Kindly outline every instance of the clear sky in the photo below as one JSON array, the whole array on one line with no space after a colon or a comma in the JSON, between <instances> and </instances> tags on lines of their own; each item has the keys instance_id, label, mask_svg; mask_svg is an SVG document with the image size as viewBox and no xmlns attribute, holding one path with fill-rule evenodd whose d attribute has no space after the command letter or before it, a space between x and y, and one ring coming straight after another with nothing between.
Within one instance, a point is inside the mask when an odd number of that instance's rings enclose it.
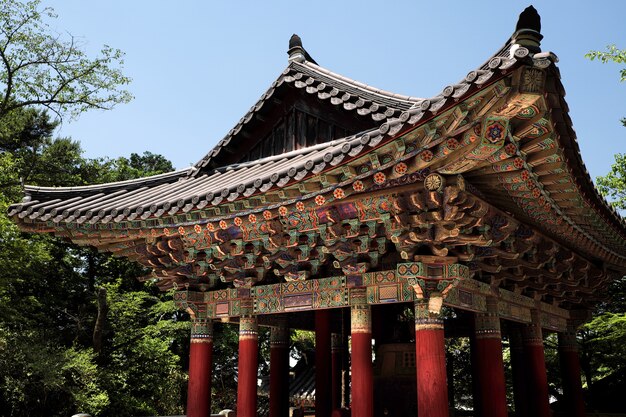
<instances>
[{"instance_id":1,"label":"clear sky","mask_svg":"<svg viewBox=\"0 0 626 417\"><path fill-rule=\"evenodd\" d=\"M287 65L287 45L292 32L300 35L307 50L319 64L335 72L385 90L420 97L431 97L479 66L507 40L514 30L519 13L531 3L517 0L473 1L264 1L44 0L44 4L53 7L60 17L51 24L59 31L82 37L88 51L95 53L104 43L125 51L125 73L134 79L129 88L136 99L109 112L91 111L75 121L65 121L59 134L81 141L86 157L115 157L148 151L164 155L178 168L184 168L197 161L221 139L259 98ZM543 50L556 53L583 159L593 178L607 173L615 152L626 153L626 130L618 121L626 115L626 83L619 83L619 65L587 61L583 56L587 52L614 43L620 48L626 48L626 1L543 1L533 2L542 17Z\"/></svg>"}]
</instances>

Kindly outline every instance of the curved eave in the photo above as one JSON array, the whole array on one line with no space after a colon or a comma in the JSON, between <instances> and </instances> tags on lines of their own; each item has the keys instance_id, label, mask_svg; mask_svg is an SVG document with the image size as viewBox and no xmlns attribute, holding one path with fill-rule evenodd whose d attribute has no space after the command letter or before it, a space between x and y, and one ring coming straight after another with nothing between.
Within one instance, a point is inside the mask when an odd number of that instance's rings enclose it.
<instances>
[{"instance_id":1,"label":"curved eave","mask_svg":"<svg viewBox=\"0 0 626 417\"><path fill-rule=\"evenodd\" d=\"M546 92L547 98L551 108L552 118L556 132L559 136L559 142L567 157L566 162L575 181L582 197L596 208L599 216L619 231L626 246L626 221L619 213L600 193L596 187L583 161L572 121L569 115L568 106L565 99L565 90L561 82L558 68L554 67L549 74L548 81L554 82L554 88Z\"/></svg>"}]
</instances>

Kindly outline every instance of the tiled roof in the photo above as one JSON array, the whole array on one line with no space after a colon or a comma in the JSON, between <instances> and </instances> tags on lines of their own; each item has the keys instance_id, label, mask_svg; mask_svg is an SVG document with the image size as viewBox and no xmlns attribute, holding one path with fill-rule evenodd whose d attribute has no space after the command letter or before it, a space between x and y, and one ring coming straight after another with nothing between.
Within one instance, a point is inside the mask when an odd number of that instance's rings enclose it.
<instances>
[{"instance_id":1,"label":"tiled roof","mask_svg":"<svg viewBox=\"0 0 626 417\"><path fill-rule=\"evenodd\" d=\"M397 117L404 111L410 108L422 99L392 93L369 86L334 73L308 61L300 62L292 61L272 85L217 145L200 160L195 165L191 175L199 175L201 169L205 167L221 152L226 148L236 148L238 141L238 135L241 131L268 102L278 89L289 86L297 88L328 102L335 106L339 106L349 112L353 111L362 116L369 115L374 121L382 123Z\"/></svg>"},{"instance_id":2,"label":"tiled roof","mask_svg":"<svg viewBox=\"0 0 626 417\"><path fill-rule=\"evenodd\" d=\"M404 129L421 122L455 103L461 98L489 83L528 57L528 51L521 47L510 57L500 56L511 47L507 45L478 70L472 71L457 84L445 87L442 93L429 99L418 99L384 92L336 75L313 64L292 62L285 73L279 78L280 82L306 83L309 79L295 74L317 74L317 79L307 85L307 92L320 95L342 86L342 93L326 97L332 99L347 94L359 92L342 101L344 106L366 99L373 104L379 99L379 108L372 117L388 111L385 121L378 128L345 138L280 155L246 163L236 164L203 172L197 169L204 165L228 143L251 113L246 116L231 133L194 167L172 173L130 181L84 187L25 187L26 200L9 208L9 215L30 221L48 221L68 223L82 223L113 222L171 215L178 212L186 212L267 191L324 171L367 152ZM263 105L262 101L269 97L279 82L275 82L251 112ZM318 89L325 81L334 85Z\"/></svg>"}]
</instances>

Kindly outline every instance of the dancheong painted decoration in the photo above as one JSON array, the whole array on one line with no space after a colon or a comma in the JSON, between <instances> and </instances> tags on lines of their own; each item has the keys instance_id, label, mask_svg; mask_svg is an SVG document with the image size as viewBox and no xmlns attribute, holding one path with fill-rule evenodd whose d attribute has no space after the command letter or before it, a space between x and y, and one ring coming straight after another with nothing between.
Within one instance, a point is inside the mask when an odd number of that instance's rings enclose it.
<instances>
[{"instance_id":1,"label":"dancheong painted decoration","mask_svg":"<svg viewBox=\"0 0 626 417\"><path fill-rule=\"evenodd\" d=\"M10 217L25 231L52 234L136 261L149 269L151 279L163 290L176 289L175 299L193 318L188 416L208 416L214 320L240 322L239 394L236 406L239 417L256 416L257 325L272 327L276 357L287 354L286 327L315 329L317 333L315 407L317 416L343 415L349 407L354 417L392 415L448 416L446 373L442 353L444 336L471 335L476 344L477 380L492 381L478 390L484 416L506 416L501 336L520 349L527 389L518 389L520 415L547 416L549 411L541 335L548 331L559 332L565 363L569 363L563 378L572 416L584 416L573 334L614 278L626 272L626 224L597 192L582 162L561 84L556 54L540 50L540 19L532 6L523 12L513 36L486 62L432 98L410 97L383 91L334 73L316 64L295 34L290 41L288 66L236 126L194 166L179 171L131 181L72 188L25 187L25 200L8 208ZM409 306L416 321L408 336L410 376L418 388L400 399L386 387L384 358L407 353L393 344L400 337L384 327L394 328L396 312ZM270 380L270 416L286 416L288 403L288 365L275 363ZM351 384L337 382L334 341L346 324L351 334ZM376 341L377 363L372 366L372 336ZM442 305L456 312L452 318L442 314ZM351 401L342 389L350 385Z\"/></svg>"}]
</instances>

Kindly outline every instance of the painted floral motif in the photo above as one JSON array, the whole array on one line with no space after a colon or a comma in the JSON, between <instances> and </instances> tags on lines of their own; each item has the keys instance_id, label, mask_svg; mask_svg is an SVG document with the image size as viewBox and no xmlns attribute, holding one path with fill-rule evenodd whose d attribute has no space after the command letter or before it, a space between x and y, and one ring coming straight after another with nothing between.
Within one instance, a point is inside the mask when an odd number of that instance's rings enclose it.
<instances>
[{"instance_id":1,"label":"painted floral motif","mask_svg":"<svg viewBox=\"0 0 626 417\"><path fill-rule=\"evenodd\" d=\"M256 215L252 214L251 213L248 217L249 222L253 224L256 223L257 219Z\"/></svg>"},{"instance_id":2,"label":"painted floral motif","mask_svg":"<svg viewBox=\"0 0 626 417\"><path fill-rule=\"evenodd\" d=\"M428 150L424 150L424 151L420 153L420 157L423 161L428 162L432 160L434 155L433 155L432 151Z\"/></svg>"},{"instance_id":3,"label":"painted floral motif","mask_svg":"<svg viewBox=\"0 0 626 417\"><path fill-rule=\"evenodd\" d=\"M515 158L514 163L515 168L520 169L522 169L524 166L524 162L522 158Z\"/></svg>"},{"instance_id":4,"label":"painted floral motif","mask_svg":"<svg viewBox=\"0 0 626 417\"><path fill-rule=\"evenodd\" d=\"M540 190L538 188L534 188L532 191L532 194L534 198L538 198L541 194Z\"/></svg>"},{"instance_id":5,"label":"painted floral motif","mask_svg":"<svg viewBox=\"0 0 626 417\"><path fill-rule=\"evenodd\" d=\"M486 128L486 136L490 141L495 142L499 141L503 139L505 134L505 130L504 126L500 123L496 122Z\"/></svg>"},{"instance_id":6,"label":"painted floral motif","mask_svg":"<svg viewBox=\"0 0 626 417\"><path fill-rule=\"evenodd\" d=\"M200 233L202 230L201 226L198 224L197 223L194 227L195 234L196 233Z\"/></svg>"},{"instance_id":7,"label":"painted floral motif","mask_svg":"<svg viewBox=\"0 0 626 417\"><path fill-rule=\"evenodd\" d=\"M178 233L181 235L185 235L186 232L183 226L180 226L178 229Z\"/></svg>"},{"instance_id":8,"label":"painted floral motif","mask_svg":"<svg viewBox=\"0 0 626 417\"><path fill-rule=\"evenodd\" d=\"M305 206L303 202L302 201L298 201L296 204L296 209L299 211L303 211L305 210Z\"/></svg>"},{"instance_id":9,"label":"painted floral motif","mask_svg":"<svg viewBox=\"0 0 626 417\"><path fill-rule=\"evenodd\" d=\"M235 217L233 221L234 224L239 227L240 226L241 226L243 222L241 218L239 217Z\"/></svg>"},{"instance_id":10,"label":"painted floral motif","mask_svg":"<svg viewBox=\"0 0 626 417\"><path fill-rule=\"evenodd\" d=\"M168 228L164 228L163 233L167 236L171 235L170 234L170 230Z\"/></svg>"},{"instance_id":11,"label":"painted floral motif","mask_svg":"<svg viewBox=\"0 0 626 417\"><path fill-rule=\"evenodd\" d=\"M315 203L320 206L324 204L326 201L324 196L323 195L319 195L315 197Z\"/></svg>"},{"instance_id":12,"label":"painted floral motif","mask_svg":"<svg viewBox=\"0 0 626 417\"><path fill-rule=\"evenodd\" d=\"M267 210L266 209L263 213L263 216L265 220L271 220L272 216L272 215L271 211ZM280 210L279 211L280 213Z\"/></svg>"},{"instance_id":13,"label":"painted floral motif","mask_svg":"<svg viewBox=\"0 0 626 417\"><path fill-rule=\"evenodd\" d=\"M220 220L219 225L220 228L223 229L227 229L228 225L226 221L224 220Z\"/></svg>"},{"instance_id":14,"label":"painted floral motif","mask_svg":"<svg viewBox=\"0 0 626 417\"><path fill-rule=\"evenodd\" d=\"M506 155L511 156L515 155L516 151L517 150L515 145L511 143L508 143L504 148ZM504 159L504 156L503 157Z\"/></svg>"},{"instance_id":15,"label":"painted floral motif","mask_svg":"<svg viewBox=\"0 0 626 417\"><path fill-rule=\"evenodd\" d=\"M394 166L394 171L399 175L403 175L407 173L408 167L406 163L402 162L399 163Z\"/></svg>"},{"instance_id":16,"label":"painted floral motif","mask_svg":"<svg viewBox=\"0 0 626 417\"><path fill-rule=\"evenodd\" d=\"M455 150L458 146L459 144L457 140L453 138L449 138L446 142L446 147L450 150Z\"/></svg>"},{"instance_id":17,"label":"painted floral motif","mask_svg":"<svg viewBox=\"0 0 626 417\"><path fill-rule=\"evenodd\" d=\"M215 225L212 223L208 223L206 227L207 227L207 229L211 232L215 231Z\"/></svg>"},{"instance_id":18,"label":"painted floral motif","mask_svg":"<svg viewBox=\"0 0 626 417\"><path fill-rule=\"evenodd\" d=\"M362 181L360 180L358 180L353 183L353 189L358 192L363 191L364 187L364 185Z\"/></svg>"},{"instance_id":19,"label":"painted floral motif","mask_svg":"<svg viewBox=\"0 0 626 417\"><path fill-rule=\"evenodd\" d=\"M382 172L377 172L374 176L374 182L379 185L383 184L386 180L386 175Z\"/></svg>"},{"instance_id":20,"label":"painted floral motif","mask_svg":"<svg viewBox=\"0 0 626 417\"><path fill-rule=\"evenodd\" d=\"M339 188L338 188L334 190L333 194L336 199L342 199L345 197L345 193L343 189Z\"/></svg>"},{"instance_id":21,"label":"painted floral motif","mask_svg":"<svg viewBox=\"0 0 626 417\"><path fill-rule=\"evenodd\" d=\"M285 216L288 214L288 210L287 207L283 206L280 206L278 210L280 215L284 217Z\"/></svg>"}]
</instances>

